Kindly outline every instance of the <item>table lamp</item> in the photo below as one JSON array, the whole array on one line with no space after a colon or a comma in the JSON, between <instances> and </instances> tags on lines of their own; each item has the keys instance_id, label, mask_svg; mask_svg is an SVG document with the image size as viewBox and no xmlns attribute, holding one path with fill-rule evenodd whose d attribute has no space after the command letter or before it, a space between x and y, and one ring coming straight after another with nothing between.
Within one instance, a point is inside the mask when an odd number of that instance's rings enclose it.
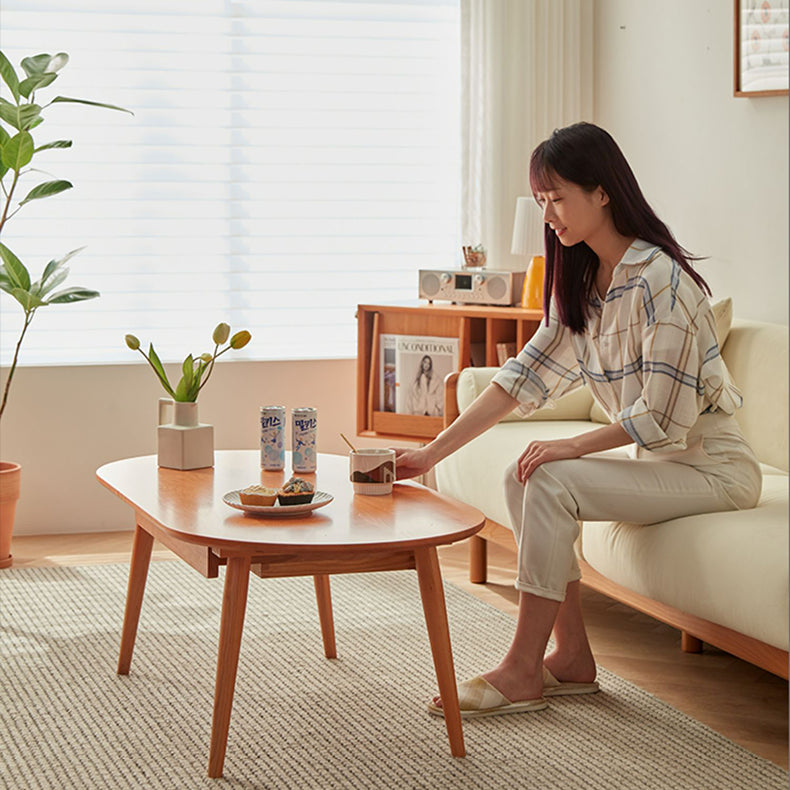
<instances>
[{"instance_id":1,"label":"table lamp","mask_svg":"<svg viewBox=\"0 0 790 790\"><path fill-rule=\"evenodd\" d=\"M531 259L524 282L521 304L522 307L542 309L543 304L543 283L545 267L545 260L543 255L539 254L543 247L543 222L540 210L533 197L517 197L511 248L511 255L529 255Z\"/></svg>"}]
</instances>

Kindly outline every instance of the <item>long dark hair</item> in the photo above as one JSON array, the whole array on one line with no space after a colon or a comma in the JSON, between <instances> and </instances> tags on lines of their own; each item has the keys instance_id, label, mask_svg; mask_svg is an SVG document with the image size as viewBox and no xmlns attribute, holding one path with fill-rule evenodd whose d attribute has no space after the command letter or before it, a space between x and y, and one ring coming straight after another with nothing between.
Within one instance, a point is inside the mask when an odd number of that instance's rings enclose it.
<instances>
[{"instance_id":1,"label":"long dark hair","mask_svg":"<svg viewBox=\"0 0 790 790\"><path fill-rule=\"evenodd\" d=\"M610 134L594 124L582 122L554 131L551 136L536 147L530 158L529 178L533 193L550 191L557 176L588 191L601 187L608 195L614 227L622 236L637 237L658 246L684 270L709 296L711 291L704 279L693 269L691 262L699 259L680 246L669 229L656 215L644 197L625 157ZM544 288L544 313L548 321L551 298L555 297L560 321L576 334L584 331L599 262L597 255L583 242L564 248L547 223L544 229L546 261Z\"/></svg>"}]
</instances>

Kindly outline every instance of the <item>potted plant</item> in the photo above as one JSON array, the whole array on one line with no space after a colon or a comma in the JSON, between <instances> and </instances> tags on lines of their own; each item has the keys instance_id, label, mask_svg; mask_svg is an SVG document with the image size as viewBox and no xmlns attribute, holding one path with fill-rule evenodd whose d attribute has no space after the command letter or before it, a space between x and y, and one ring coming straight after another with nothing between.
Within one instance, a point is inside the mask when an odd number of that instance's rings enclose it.
<instances>
[{"instance_id":1,"label":"potted plant","mask_svg":"<svg viewBox=\"0 0 790 790\"><path fill-rule=\"evenodd\" d=\"M72 184L64 180L45 181L32 187L14 208L13 202L22 183L35 171L30 165L35 156L45 150L71 148L71 140L56 140L37 145L31 131L44 122L43 112L52 105L63 103L76 103L128 112L122 107L85 100L56 96L44 105L38 102L36 92L51 85L68 61L67 53L41 54L25 58L20 62L25 76L20 78L4 53L0 52L0 76L10 92L13 101L0 97L0 177L4 198L0 220L0 235L10 218L28 203L53 196L72 188ZM5 244L0 243L0 289L11 296L23 309L24 319L0 402L0 419L4 413L24 337L37 311L46 306L73 303L99 297L99 292L82 287L60 288L70 272L65 264L81 250L74 250L48 263L39 279L33 281L28 269ZM0 569L11 566L10 544L15 511L20 489L21 466L17 463L0 461Z\"/></svg>"},{"instance_id":2,"label":"potted plant","mask_svg":"<svg viewBox=\"0 0 790 790\"><path fill-rule=\"evenodd\" d=\"M230 326L226 323L219 323L212 334L214 348L212 353L206 352L196 357L189 353L181 365L181 377L174 389L151 342L147 355L141 348L139 339L130 333L125 336L126 345L132 350L139 351L151 367L170 398L161 398L159 404L158 451L158 466L183 470L213 466L213 426L199 424L197 398L212 373L216 359L231 349L241 349L249 343L252 335L246 330L238 331L230 338ZM167 405L173 405L173 418L171 424L165 424L164 413Z\"/></svg>"}]
</instances>

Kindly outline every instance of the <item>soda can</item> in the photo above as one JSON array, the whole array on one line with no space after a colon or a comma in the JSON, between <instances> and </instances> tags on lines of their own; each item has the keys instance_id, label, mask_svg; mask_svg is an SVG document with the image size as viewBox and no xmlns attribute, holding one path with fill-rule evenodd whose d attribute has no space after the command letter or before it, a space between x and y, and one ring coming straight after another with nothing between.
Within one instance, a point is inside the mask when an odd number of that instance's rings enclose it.
<instances>
[{"instance_id":1,"label":"soda can","mask_svg":"<svg viewBox=\"0 0 790 790\"><path fill-rule=\"evenodd\" d=\"M260 464L262 469L274 471L285 469L285 434L286 410L284 406L261 406L260 411Z\"/></svg>"},{"instance_id":2,"label":"soda can","mask_svg":"<svg viewBox=\"0 0 790 790\"><path fill-rule=\"evenodd\" d=\"M297 407L292 409L292 467L294 472L314 472L316 468L317 410L312 407Z\"/></svg>"}]
</instances>

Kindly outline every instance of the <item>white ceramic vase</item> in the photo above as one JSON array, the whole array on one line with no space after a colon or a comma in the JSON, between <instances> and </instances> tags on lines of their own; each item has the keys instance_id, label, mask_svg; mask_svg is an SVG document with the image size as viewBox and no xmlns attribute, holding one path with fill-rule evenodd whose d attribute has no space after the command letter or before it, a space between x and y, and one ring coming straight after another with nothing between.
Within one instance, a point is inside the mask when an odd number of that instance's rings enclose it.
<instances>
[{"instance_id":1,"label":"white ceramic vase","mask_svg":"<svg viewBox=\"0 0 790 790\"><path fill-rule=\"evenodd\" d=\"M213 426L199 423L197 402L181 402L162 397L159 401L158 420L158 466L182 470L212 467L214 462ZM172 411L171 421L167 422L167 411Z\"/></svg>"}]
</instances>

